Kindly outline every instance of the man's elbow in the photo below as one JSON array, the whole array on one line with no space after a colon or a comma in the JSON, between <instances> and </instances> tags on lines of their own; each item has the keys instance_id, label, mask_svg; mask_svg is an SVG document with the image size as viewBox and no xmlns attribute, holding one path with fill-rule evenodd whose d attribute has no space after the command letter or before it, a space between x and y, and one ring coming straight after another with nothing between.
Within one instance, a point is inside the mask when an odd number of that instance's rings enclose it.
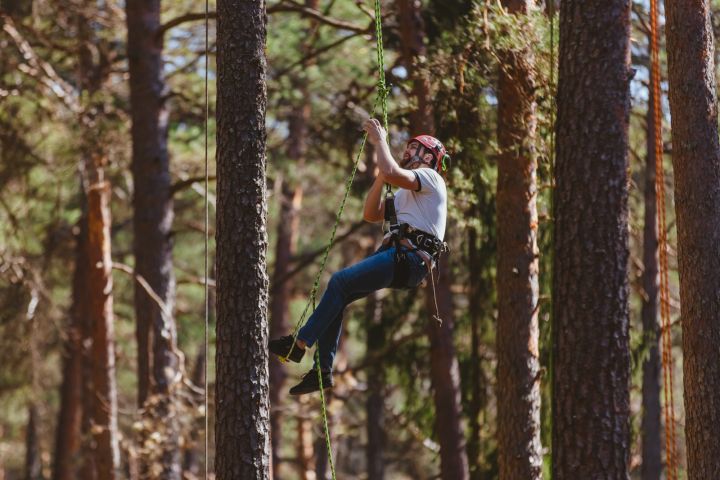
<instances>
[{"instance_id":1,"label":"man's elbow","mask_svg":"<svg viewBox=\"0 0 720 480\"><path fill-rule=\"evenodd\" d=\"M368 212L364 212L363 216L363 220L370 223L377 223L382 220L382 219L381 215Z\"/></svg>"}]
</instances>

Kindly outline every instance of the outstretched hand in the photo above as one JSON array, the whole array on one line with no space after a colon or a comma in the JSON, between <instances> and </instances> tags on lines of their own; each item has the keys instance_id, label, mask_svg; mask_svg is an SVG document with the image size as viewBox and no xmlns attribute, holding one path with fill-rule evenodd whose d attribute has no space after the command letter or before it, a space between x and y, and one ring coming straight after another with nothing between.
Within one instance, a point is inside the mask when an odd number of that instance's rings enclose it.
<instances>
[{"instance_id":1,"label":"outstretched hand","mask_svg":"<svg viewBox=\"0 0 720 480\"><path fill-rule=\"evenodd\" d=\"M364 122L363 129L367 132L368 136L368 140L372 145L377 147L386 140L387 134L385 130L378 119L370 118Z\"/></svg>"}]
</instances>

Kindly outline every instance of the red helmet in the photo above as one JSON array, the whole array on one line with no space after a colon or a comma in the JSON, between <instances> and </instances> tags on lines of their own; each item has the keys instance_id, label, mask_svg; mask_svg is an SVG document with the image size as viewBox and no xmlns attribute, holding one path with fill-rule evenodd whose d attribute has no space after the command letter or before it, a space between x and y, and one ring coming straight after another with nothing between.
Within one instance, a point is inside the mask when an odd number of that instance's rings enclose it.
<instances>
[{"instance_id":1,"label":"red helmet","mask_svg":"<svg viewBox=\"0 0 720 480\"><path fill-rule=\"evenodd\" d=\"M445 171L448 167L447 163L449 162L450 158L443 144L435 137L428 135L419 135L408 140L408 145L413 141L417 141L430 151L432 153L436 160L435 168L438 172Z\"/></svg>"}]
</instances>

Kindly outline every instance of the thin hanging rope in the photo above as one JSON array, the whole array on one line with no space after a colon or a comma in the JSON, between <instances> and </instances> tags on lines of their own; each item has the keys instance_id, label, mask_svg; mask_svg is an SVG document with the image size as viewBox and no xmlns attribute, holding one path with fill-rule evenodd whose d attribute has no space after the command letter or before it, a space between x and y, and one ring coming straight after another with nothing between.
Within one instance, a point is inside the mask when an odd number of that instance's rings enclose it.
<instances>
[{"instance_id":1,"label":"thin hanging rope","mask_svg":"<svg viewBox=\"0 0 720 480\"><path fill-rule=\"evenodd\" d=\"M658 12L657 0L651 0L650 4L651 36L651 80L653 96L653 107L654 144L656 167L656 175L655 184L657 200L657 210L659 241L661 312L662 363L664 380L664 405L663 409L665 424L666 473L668 480L678 480L677 451L677 439L675 425L673 382L672 335L671 329L670 306L667 228L666 221L665 188L663 161L662 128L660 73L659 51L657 27Z\"/></svg>"},{"instance_id":2,"label":"thin hanging rope","mask_svg":"<svg viewBox=\"0 0 720 480\"><path fill-rule=\"evenodd\" d=\"M208 411L208 379L209 345L208 337L209 327L209 259L209 201L208 197L209 193L208 140L209 106L208 81L209 57L209 0L205 0L205 53L204 90L205 110L204 133L204 164L205 172L204 185L205 189L204 202L205 215L204 222L205 235L204 242L204 304L205 308L204 327L204 408L204 421L205 439L204 443L205 465L205 477L207 480L208 476L209 428Z\"/></svg>"}]
</instances>

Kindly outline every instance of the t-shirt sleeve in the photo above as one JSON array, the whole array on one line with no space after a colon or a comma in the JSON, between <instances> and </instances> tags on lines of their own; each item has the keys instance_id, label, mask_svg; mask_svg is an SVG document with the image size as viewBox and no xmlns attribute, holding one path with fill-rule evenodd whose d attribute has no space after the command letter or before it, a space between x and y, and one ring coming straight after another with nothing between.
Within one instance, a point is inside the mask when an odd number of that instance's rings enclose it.
<instances>
[{"instance_id":1,"label":"t-shirt sleeve","mask_svg":"<svg viewBox=\"0 0 720 480\"><path fill-rule=\"evenodd\" d=\"M414 170L413 170L420 185L420 189L416 190L420 193L431 193L440 189L440 183L443 181L439 174L433 170L428 168L419 168Z\"/></svg>"}]
</instances>

